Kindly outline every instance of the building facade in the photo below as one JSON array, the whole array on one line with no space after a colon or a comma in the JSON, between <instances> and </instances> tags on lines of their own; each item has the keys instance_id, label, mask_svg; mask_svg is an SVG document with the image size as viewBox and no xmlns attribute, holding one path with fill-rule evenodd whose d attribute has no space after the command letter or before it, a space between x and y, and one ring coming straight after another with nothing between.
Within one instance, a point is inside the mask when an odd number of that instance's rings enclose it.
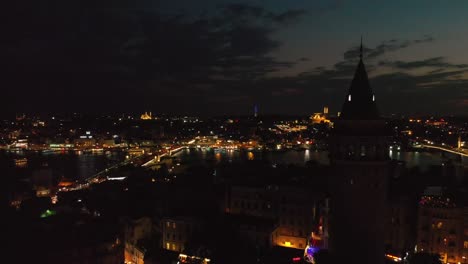
<instances>
[{"instance_id":1,"label":"building facade","mask_svg":"<svg viewBox=\"0 0 468 264\"><path fill-rule=\"evenodd\" d=\"M124 257L126 263L143 264L145 259L146 249L142 246L140 242L145 239L151 236L152 230L152 220L148 217L144 217L130 221L126 224L125 231L125 244Z\"/></svg>"},{"instance_id":2,"label":"building facade","mask_svg":"<svg viewBox=\"0 0 468 264\"><path fill-rule=\"evenodd\" d=\"M416 251L423 252L438 253L441 257L444 263L468 263L468 229L468 207L456 204L449 198L443 195L425 195L421 197L418 210L417 239Z\"/></svg>"},{"instance_id":3,"label":"building facade","mask_svg":"<svg viewBox=\"0 0 468 264\"><path fill-rule=\"evenodd\" d=\"M385 241L386 253L400 256L404 256L405 253L413 250L415 244L416 234L416 216L417 218L416 206L409 206L412 201L408 202L406 198L400 198L389 201L386 208L385 223Z\"/></svg>"},{"instance_id":4,"label":"building facade","mask_svg":"<svg viewBox=\"0 0 468 264\"><path fill-rule=\"evenodd\" d=\"M277 185L257 186L250 186L236 185L231 187L227 194L225 211L234 214L272 218L278 223L273 236L273 245L300 249L304 249L307 245L311 233L315 228L319 221L319 201L323 198L310 193L307 189L302 186L281 186Z\"/></svg>"},{"instance_id":5,"label":"building facade","mask_svg":"<svg viewBox=\"0 0 468 264\"><path fill-rule=\"evenodd\" d=\"M162 240L162 247L168 250L178 252L184 252L185 247L191 236L194 232L200 229L201 225L201 221L188 217L166 217L161 220Z\"/></svg>"}]
</instances>

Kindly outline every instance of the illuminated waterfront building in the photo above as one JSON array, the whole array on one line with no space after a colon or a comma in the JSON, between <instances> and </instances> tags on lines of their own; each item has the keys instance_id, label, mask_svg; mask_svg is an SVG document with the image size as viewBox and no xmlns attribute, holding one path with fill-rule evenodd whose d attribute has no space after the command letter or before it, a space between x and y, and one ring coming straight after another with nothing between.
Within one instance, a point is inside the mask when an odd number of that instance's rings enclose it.
<instances>
[{"instance_id":1,"label":"illuminated waterfront building","mask_svg":"<svg viewBox=\"0 0 468 264\"><path fill-rule=\"evenodd\" d=\"M323 111L324 115L328 115L329 111L329 110L328 106L325 106Z\"/></svg>"},{"instance_id":2,"label":"illuminated waterfront building","mask_svg":"<svg viewBox=\"0 0 468 264\"><path fill-rule=\"evenodd\" d=\"M384 221L389 165L386 122L380 118L373 92L369 84L367 73L362 58L362 44L359 62L341 112L340 118L336 120L333 132L330 139L330 158L333 171L333 182L331 191L330 212L330 250L338 259L338 263L354 262L352 258L356 255L356 262L370 264L378 264L384 262Z\"/></svg>"},{"instance_id":3,"label":"illuminated waterfront building","mask_svg":"<svg viewBox=\"0 0 468 264\"><path fill-rule=\"evenodd\" d=\"M280 130L287 133L297 132L304 131L307 129L307 126L303 125L289 124L277 124L276 127Z\"/></svg>"},{"instance_id":4,"label":"illuminated waterfront building","mask_svg":"<svg viewBox=\"0 0 468 264\"><path fill-rule=\"evenodd\" d=\"M312 123L315 124L326 123L330 123L330 120L322 113L313 113L315 114L310 117Z\"/></svg>"},{"instance_id":5,"label":"illuminated waterfront building","mask_svg":"<svg viewBox=\"0 0 468 264\"><path fill-rule=\"evenodd\" d=\"M314 114L310 116L310 121L311 119L312 124L316 124L325 123L330 124L330 120L328 118L329 110L328 106L325 106L323 109L323 113L314 113Z\"/></svg>"},{"instance_id":6,"label":"illuminated waterfront building","mask_svg":"<svg viewBox=\"0 0 468 264\"><path fill-rule=\"evenodd\" d=\"M74 138L73 144L74 142L75 147L80 148L92 148L96 146L96 139L92 133L90 132L92 131L86 131L84 135L80 135L80 137L75 139Z\"/></svg>"},{"instance_id":7,"label":"illuminated waterfront building","mask_svg":"<svg viewBox=\"0 0 468 264\"><path fill-rule=\"evenodd\" d=\"M151 120L152 118L152 112L146 112L140 116L140 119L143 120Z\"/></svg>"}]
</instances>

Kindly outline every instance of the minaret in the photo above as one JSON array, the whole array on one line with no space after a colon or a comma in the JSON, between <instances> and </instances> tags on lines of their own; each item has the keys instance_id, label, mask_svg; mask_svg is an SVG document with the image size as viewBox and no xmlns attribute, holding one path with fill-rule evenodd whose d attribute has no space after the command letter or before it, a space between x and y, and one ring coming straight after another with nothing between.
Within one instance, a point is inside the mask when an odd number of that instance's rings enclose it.
<instances>
[{"instance_id":1,"label":"minaret","mask_svg":"<svg viewBox=\"0 0 468 264\"><path fill-rule=\"evenodd\" d=\"M361 40L359 62L348 92L345 99L339 119L335 121L335 126L331 136L329 146L331 163L333 171L333 182L331 191L330 212L330 250L338 259L338 263L350 263L379 264L384 262L384 216L386 203L387 181L389 168L388 145L388 135L385 122L380 116L376 104L374 95L369 83L368 76L363 62L362 39Z\"/></svg>"}]
</instances>

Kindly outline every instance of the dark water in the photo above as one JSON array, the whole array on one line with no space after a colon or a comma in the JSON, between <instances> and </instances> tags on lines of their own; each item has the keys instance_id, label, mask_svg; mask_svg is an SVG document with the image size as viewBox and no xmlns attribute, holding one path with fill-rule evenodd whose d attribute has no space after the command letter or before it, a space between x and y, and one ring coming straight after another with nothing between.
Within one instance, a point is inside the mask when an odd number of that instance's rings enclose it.
<instances>
[{"instance_id":1,"label":"dark water","mask_svg":"<svg viewBox=\"0 0 468 264\"><path fill-rule=\"evenodd\" d=\"M125 156L124 152L91 153L81 154L70 152L65 153L35 154L14 153L2 154L2 159L13 159L19 157L28 157L28 164L26 168L18 169L17 174L22 177L27 177L35 170L45 167L50 168L57 176L72 179L84 179L95 174L100 171L124 160ZM264 151L230 150L219 151L215 150L186 149L174 154L182 163L189 164L216 164L222 162L240 162L248 160L266 160L274 164L287 164L304 165L307 161L312 160L322 164L328 164L328 152L321 152L309 150ZM433 152L408 152L390 151L389 155L393 159L404 161L408 167L420 166L423 171L432 165L439 165L450 159L456 160L457 156L449 153ZM468 167L468 158L464 157L460 159L464 165Z\"/></svg>"},{"instance_id":2,"label":"dark water","mask_svg":"<svg viewBox=\"0 0 468 264\"><path fill-rule=\"evenodd\" d=\"M420 166L423 170L432 165L440 165L445 162L449 160L460 161L464 166L468 166L468 157L462 157L459 155L454 154L445 152L410 152L390 151L389 154L392 159L400 160L406 162L407 167L413 167Z\"/></svg>"},{"instance_id":3,"label":"dark water","mask_svg":"<svg viewBox=\"0 0 468 264\"><path fill-rule=\"evenodd\" d=\"M248 160L265 160L273 164L287 164L304 165L307 161L312 160L325 164L328 164L328 152L320 152L308 150L302 150L298 151L294 150L278 151L266 151L256 150L252 151L244 150L225 150L191 149L186 149L179 152L174 155L176 157L184 163L194 164L193 163L215 164L223 162L240 162Z\"/></svg>"},{"instance_id":4,"label":"dark water","mask_svg":"<svg viewBox=\"0 0 468 264\"><path fill-rule=\"evenodd\" d=\"M17 176L23 178L27 178L36 170L45 168L50 170L58 177L62 177L75 180L84 179L93 175L111 166L124 160L125 156L125 152L115 151L117 152L97 153L58 152L48 153L23 153L19 152L3 154L2 158L12 160L16 158L22 158L27 157L27 167L17 169Z\"/></svg>"},{"instance_id":5,"label":"dark water","mask_svg":"<svg viewBox=\"0 0 468 264\"><path fill-rule=\"evenodd\" d=\"M247 160L266 160L272 163L281 164L287 164L304 165L307 161L312 160L322 164L329 164L328 152L324 151L301 150L271 151L265 152L261 151L231 150L226 151L193 149L186 149L174 155L183 162L190 163L208 163L233 162ZM455 154L436 152L410 152L390 151L389 155L392 159L404 161L407 167L411 167L420 166L423 171L432 165L440 165L450 159L455 160L460 159ZM461 160L464 165L468 167L468 157L462 157Z\"/></svg>"}]
</instances>

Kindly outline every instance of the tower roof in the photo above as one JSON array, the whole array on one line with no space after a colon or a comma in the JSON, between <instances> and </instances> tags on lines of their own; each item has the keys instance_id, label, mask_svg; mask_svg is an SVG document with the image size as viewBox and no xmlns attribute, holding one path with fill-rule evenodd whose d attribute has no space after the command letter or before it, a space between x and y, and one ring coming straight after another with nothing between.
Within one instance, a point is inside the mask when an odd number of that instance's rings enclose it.
<instances>
[{"instance_id":1,"label":"tower roof","mask_svg":"<svg viewBox=\"0 0 468 264\"><path fill-rule=\"evenodd\" d=\"M343 106L341 114L341 118L344 119L366 120L373 119L379 119L379 113L375 101L375 97L369 83L368 77L362 58L362 41L361 39L360 55L360 59Z\"/></svg>"}]
</instances>

